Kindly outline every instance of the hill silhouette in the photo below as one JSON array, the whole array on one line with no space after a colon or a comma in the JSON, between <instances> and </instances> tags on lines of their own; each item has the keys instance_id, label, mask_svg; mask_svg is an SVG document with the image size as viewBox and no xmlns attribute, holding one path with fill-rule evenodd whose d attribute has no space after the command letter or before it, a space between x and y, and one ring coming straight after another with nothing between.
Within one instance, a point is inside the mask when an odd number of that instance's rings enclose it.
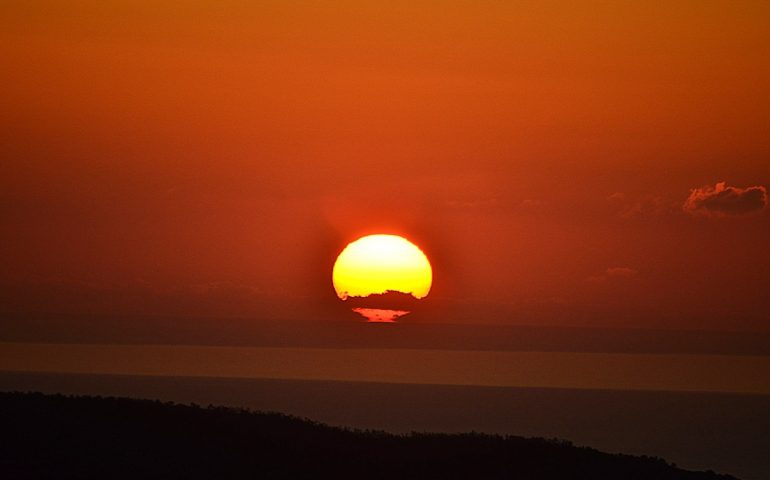
<instances>
[{"instance_id":1,"label":"hill silhouette","mask_svg":"<svg viewBox=\"0 0 770 480\"><path fill-rule=\"evenodd\" d=\"M3 447L0 451L0 477L18 479L47 478L208 478L213 479L236 478L285 479L323 478L506 479L538 480L587 479L646 479L727 480L735 477L707 472L684 471L658 458L608 454L590 448L576 447L565 441L496 436L474 433L452 435L423 433L400 436L374 431L350 431L276 413L261 413L221 407L203 407L124 398L76 397L35 393L0 393L0 420Z\"/></svg>"}]
</instances>

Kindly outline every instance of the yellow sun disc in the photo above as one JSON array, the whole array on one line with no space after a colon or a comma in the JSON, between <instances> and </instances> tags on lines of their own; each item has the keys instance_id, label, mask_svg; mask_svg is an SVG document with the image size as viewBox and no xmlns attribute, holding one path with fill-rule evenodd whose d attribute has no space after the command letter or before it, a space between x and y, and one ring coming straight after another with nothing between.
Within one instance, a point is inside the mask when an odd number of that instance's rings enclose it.
<instances>
[{"instance_id":1,"label":"yellow sun disc","mask_svg":"<svg viewBox=\"0 0 770 480\"><path fill-rule=\"evenodd\" d=\"M412 295L418 299L427 296L432 284L432 268L426 256L418 247L402 237L394 235L377 234L363 237L349 244L339 255L333 269L333 284L339 298L345 300L350 296L363 297L373 294L382 294L388 291L396 291Z\"/></svg>"}]
</instances>

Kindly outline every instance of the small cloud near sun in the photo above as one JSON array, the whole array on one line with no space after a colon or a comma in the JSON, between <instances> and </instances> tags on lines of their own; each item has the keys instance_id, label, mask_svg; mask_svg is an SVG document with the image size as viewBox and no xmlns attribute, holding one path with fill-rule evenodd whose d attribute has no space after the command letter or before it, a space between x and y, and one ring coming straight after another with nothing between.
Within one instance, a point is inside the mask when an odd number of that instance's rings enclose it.
<instances>
[{"instance_id":1,"label":"small cloud near sun","mask_svg":"<svg viewBox=\"0 0 770 480\"><path fill-rule=\"evenodd\" d=\"M709 185L698 188L692 189L682 208L686 212L693 215L711 217L725 217L751 214L760 212L768 206L768 193L766 187L759 185L742 188L727 185L726 182L718 182L713 187Z\"/></svg>"}]
</instances>

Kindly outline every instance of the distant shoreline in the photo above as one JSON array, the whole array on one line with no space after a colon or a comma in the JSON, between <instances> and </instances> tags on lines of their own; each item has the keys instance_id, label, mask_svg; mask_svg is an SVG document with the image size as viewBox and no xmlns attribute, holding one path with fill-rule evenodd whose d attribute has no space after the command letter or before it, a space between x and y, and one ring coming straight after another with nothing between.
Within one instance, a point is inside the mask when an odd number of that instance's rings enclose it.
<instances>
[{"instance_id":1,"label":"distant shoreline","mask_svg":"<svg viewBox=\"0 0 770 480\"><path fill-rule=\"evenodd\" d=\"M358 349L247 347L221 347L142 345L90 345L23 343L0 343L3 370L10 371L171 376L360 381L394 383L584 389L723 392L770 394L770 356L636 354L399 349Z\"/></svg>"}]
</instances>

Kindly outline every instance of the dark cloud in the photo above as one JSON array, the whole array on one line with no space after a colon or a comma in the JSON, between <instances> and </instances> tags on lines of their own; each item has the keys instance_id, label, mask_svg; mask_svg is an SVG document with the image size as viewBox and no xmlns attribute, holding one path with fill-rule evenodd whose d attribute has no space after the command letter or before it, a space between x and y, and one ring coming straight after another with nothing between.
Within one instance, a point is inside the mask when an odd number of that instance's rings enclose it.
<instances>
[{"instance_id":1,"label":"dark cloud","mask_svg":"<svg viewBox=\"0 0 770 480\"><path fill-rule=\"evenodd\" d=\"M347 296L345 302L351 308L371 308L393 310L415 310L421 305L422 300L416 298L410 293L406 293L398 291L389 290L383 293L376 293L364 296Z\"/></svg>"},{"instance_id":2,"label":"dark cloud","mask_svg":"<svg viewBox=\"0 0 770 480\"><path fill-rule=\"evenodd\" d=\"M118 284L103 284L67 279L52 278L29 283L19 283L15 285L3 285L0 289L0 309L7 311L34 312L39 311L69 313L128 314L133 315L209 315L226 317L271 314L284 317L291 313L286 300L263 292L253 286L227 282L214 282L181 286L173 288L161 288L140 280Z\"/></svg>"},{"instance_id":3,"label":"dark cloud","mask_svg":"<svg viewBox=\"0 0 770 480\"><path fill-rule=\"evenodd\" d=\"M765 186L752 186L744 188L729 186L724 182L720 182L713 186L705 186L700 188L692 189L689 196L682 207L684 211L691 214L718 217L749 214L762 211L768 205L768 194Z\"/></svg>"}]
</instances>

